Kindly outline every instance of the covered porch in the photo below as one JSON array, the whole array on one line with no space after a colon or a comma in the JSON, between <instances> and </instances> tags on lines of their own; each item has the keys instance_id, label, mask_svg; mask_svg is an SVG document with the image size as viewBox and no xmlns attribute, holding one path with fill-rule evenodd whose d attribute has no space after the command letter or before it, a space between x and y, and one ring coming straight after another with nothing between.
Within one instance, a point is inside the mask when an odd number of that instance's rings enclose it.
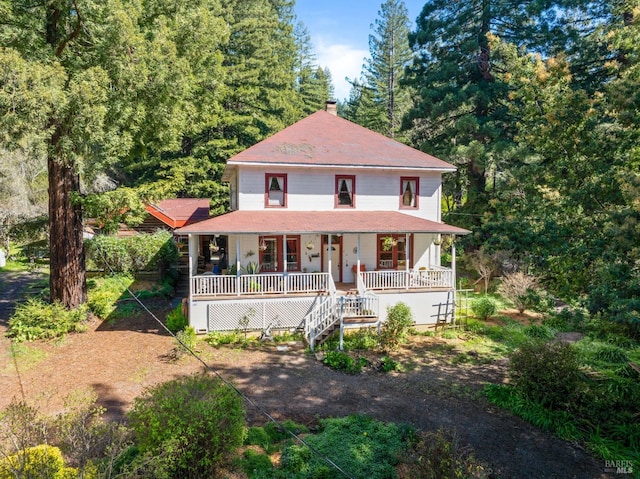
<instances>
[{"instance_id":1,"label":"covered porch","mask_svg":"<svg viewBox=\"0 0 640 479\"><path fill-rule=\"evenodd\" d=\"M335 307L340 297L365 298L377 292L396 299L404 294L421 293L407 298L418 307L425 302L426 294L433 294L427 302L441 301L439 293L455 290L455 235L467 233L463 229L397 212L373 211L368 212L348 211L315 212L307 211L235 211L179 229L178 234L188 235L189 265L189 308L190 324L203 326L196 328L200 333L217 328L218 315L231 315L236 304L239 312L248 301L261 305L276 301L293 307L283 306L277 315L282 326L303 328L309 320L309 314L328 298ZM453 260L448 266L441 266L440 259L444 244L450 249ZM265 313L260 325L271 324ZM206 249L214 244L215 254Z\"/></svg>"},{"instance_id":2,"label":"covered porch","mask_svg":"<svg viewBox=\"0 0 640 479\"><path fill-rule=\"evenodd\" d=\"M449 289L454 288L455 268L428 268L397 271L389 270L356 272L355 283L335 283L330 273L277 273L226 275L208 273L195 275L190 278L191 288L190 288L192 299L211 299L233 296L307 295L326 294L343 294L366 291Z\"/></svg>"}]
</instances>

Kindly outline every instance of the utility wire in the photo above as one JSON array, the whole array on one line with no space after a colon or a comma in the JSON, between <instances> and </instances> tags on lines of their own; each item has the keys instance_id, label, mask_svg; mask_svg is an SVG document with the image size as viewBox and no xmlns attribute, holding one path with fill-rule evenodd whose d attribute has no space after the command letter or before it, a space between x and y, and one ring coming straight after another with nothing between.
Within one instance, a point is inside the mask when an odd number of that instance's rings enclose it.
<instances>
[{"instance_id":1,"label":"utility wire","mask_svg":"<svg viewBox=\"0 0 640 479\"><path fill-rule=\"evenodd\" d=\"M301 437L290 430L244 393L236 387L233 383L226 379L216 370L210 366L177 336L167 328L165 324L137 297L122 280L121 283L136 302L171 336L191 355L199 362L203 365L205 369L212 373L231 389L247 403L254 407L270 421L274 423L278 428L288 434L293 438L310 449L315 454L328 464L344 475L347 479L357 479L343 469L323 453L308 443ZM108 268L112 274L116 273L104 256L104 252L100 250L103 262Z\"/></svg>"}]
</instances>

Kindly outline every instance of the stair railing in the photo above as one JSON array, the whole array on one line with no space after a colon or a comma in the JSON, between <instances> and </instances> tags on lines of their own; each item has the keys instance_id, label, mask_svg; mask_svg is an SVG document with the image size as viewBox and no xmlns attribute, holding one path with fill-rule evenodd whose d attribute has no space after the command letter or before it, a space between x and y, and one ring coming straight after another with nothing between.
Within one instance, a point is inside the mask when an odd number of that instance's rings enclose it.
<instances>
[{"instance_id":1,"label":"stair railing","mask_svg":"<svg viewBox=\"0 0 640 479\"><path fill-rule=\"evenodd\" d=\"M304 323L305 337L309 343L311 351L314 351L316 341L322 334L333 326L339 319L337 312L336 291L335 284L331 275L329 275L328 288L329 295L321 298L323 299L305 316Z\"/></svg>"}]
</instances>

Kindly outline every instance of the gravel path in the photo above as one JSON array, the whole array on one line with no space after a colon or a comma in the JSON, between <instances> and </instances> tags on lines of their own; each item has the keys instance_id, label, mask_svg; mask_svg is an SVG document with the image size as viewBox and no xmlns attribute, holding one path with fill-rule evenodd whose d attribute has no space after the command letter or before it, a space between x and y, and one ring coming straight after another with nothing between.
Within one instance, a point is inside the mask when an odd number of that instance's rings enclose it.
<instances>
[{"instance_id":1,"label":"gravel path","mask_svg":"<svg viewBox=\"0 0 640 479\"><path fill-rule=\"evenodd\" d=\"M0 271L0 333L6 329L8 321L14 311L17 301L24 299L23 292L27 290L31 284L35 282L40 278L45 276L36 273L36 274L25 272Z\"/></svg>"}]
</instances>

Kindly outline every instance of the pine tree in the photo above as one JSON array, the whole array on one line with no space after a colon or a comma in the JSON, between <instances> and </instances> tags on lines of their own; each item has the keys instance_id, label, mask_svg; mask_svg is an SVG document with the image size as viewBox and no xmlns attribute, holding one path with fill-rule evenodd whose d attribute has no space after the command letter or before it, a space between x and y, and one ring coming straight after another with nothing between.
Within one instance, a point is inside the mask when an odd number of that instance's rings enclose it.
<instances>
[{"instance_id":1,"label":"pine tree","mask_svg":"<svg viewBox=\"0 0 640 479\"><path fill-rule=\"evenodd\" d=\"M399 130L402 117L409 107L410 96L408 88L401 88L401 82L405 70L411 59L411 51L408 41L410 26L407 10L402 0L387 0L378 12L378 16L371 28L375 32L369 35L370 58L364 60L362 82L352 82L352 89L345 113L348 118L368 128L394 138Z\"/></svg>"},{"instance_id":2,"label":"pine tree","mask_svg":"<svg viewBox=\"0 0 640 479\"><path fill-rule=\"evenodd\" d=\"M149 145L159 154L179 148L183 132L187 132L200 121L196 106L202 100L197 93L208 89L211 84L202 84L203 72L207 70L210 79L220 72L221 62L217 51L226 34L217 0L197 0L182 8L179 3L160 0L148 0L143 4L126 0L80 1L55 0L35 3L25 0L15 0L0 7L0 23L4 26L0 35L0 70L7 73L0 84L0 138L6 148L14 150L27 139L38 142L38 150L46 154L49 184L50 298L72 309L85 302L86 293L81 196L98 173L111 168L123 157L136 156L142 164L148 159Z\"/></svg>"},{"instance_id":3,"label":"pine tree","mask_svg":"<svg viewBox=\"0 0 640 479\"><path fill-rule=\"evenodd\" d=\"M413 145L430 152L458 166L458 174L447 185L449 196L455 199L456 206L478 216L464 216L462 222L474 230L479 226L478 217L489 207L488 177L495 173L510 147L514 131L513 122L506 107L508 89L502 80L497 80L493 68L494 60L488 38L492 34L512 43L542 50L548 49L549 39L542 32L552 30L557 22L552 15L555 5L547 5L554 2L535 2L476 0L465 2L452 2L448 0L429 0L417 20L417 29L410 36L410 43L416 55L405 82L416 90L416 99L403 124Z\"/></svg>"},{"instance_id":4,"label":"pine tree","mask_svg":"<svg viewBox=\"0 0 640 479\"><path fill-rule=\"evenodd\" d=\"M296 87L303 105L302 108L305 114L310 114L324 107L326 101L333 98L334 92L329 70L321 68L317 63L317 58L313 50L310 36L306 27L300 22L296 25L295 34L298 57L296 68L297 78Z\"/></svg>"}]
</instances>

